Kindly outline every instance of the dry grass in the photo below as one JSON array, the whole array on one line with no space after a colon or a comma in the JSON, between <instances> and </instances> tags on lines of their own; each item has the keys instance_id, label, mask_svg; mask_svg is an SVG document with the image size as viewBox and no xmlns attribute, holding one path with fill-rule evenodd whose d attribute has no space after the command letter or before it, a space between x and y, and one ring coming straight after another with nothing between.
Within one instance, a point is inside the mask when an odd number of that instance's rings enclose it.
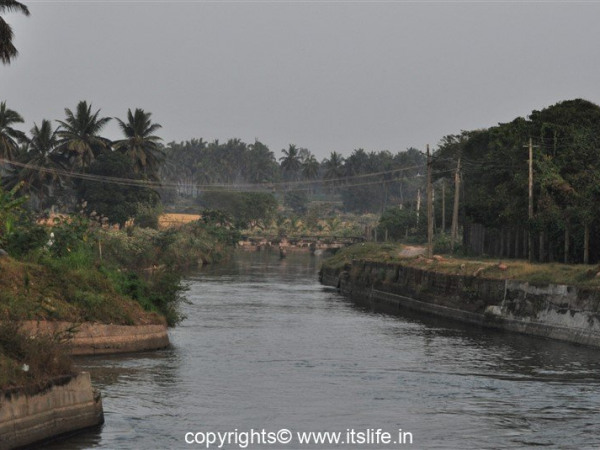
<instances>
[{"instance_id":1,"label":"dry grass","mask_svg":"<svg viewBox=\"0 0 600 450\"><path fill-rule=\"evenodd\" d=\"M159 228L161 229L176 228L193 221L199 220L202 216L195 214L183 214L171 213L162 214L159 218Z\"/></svg>"},{"instance_id":2,"label":"dry grass","mask_svg":"<svg viewBox=\"0 0 600 450\"><path fill-rule=\"evenodd\" d=\"M523 281L538 284L560 284L584 287L596 288L600 287L600 267L587 265L569 265L556 263L534 264L521 260L495 260L460 258L454 258L450 256L444 256L440 259L415 258L405 261L405 264L442 273L476 276L491 279L509 279Z\"/></svg>"},{"instance_id":3,"label":"dry grass","mask_svg":"<svg viewBox=\"0 0 600 450\"><path fill-rule=\"evenodd\" d=\"M34 390L43 389L47 382L59 376L69 375L73 373L72 362L66 351L64 342L60 336L40 336L32 337L21 331L19 323L14 321L5 321L0 324L0 389L23 387Z\"/></svg>"},{"instance_id":4,"label":"dry grass","mask_svg":"<svg viewBox=\"0 0 600 450\"><path fill-rule=\"evenodd\" d=\"M407 258L401 256L405 246L395 243L381 243L367 242L354 245L341 249L332 257L325 260L323 264L324 268L340 269L354 260L369 260L385 262L398 262Z\"/></svg>"}]
</instances>

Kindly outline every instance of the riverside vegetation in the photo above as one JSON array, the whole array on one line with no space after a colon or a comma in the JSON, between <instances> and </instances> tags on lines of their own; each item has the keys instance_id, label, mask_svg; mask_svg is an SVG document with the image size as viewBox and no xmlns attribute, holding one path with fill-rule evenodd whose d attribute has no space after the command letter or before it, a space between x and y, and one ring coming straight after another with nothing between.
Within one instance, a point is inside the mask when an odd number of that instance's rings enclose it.
<instances>
[{"instance_id":1,"label":"riverside vegetation","mask_svg":"<svg viewBox=\"0 0 600 450\"><path fill-rule=\"evenodd\" d=\"M56 220L48 225L39 224L23 206L26 198L18 197L16 191L0 190L0 246L6 253L0 259L0 387L40 386L53 377L70 373L74 370L65 354L68 335L30 337L20 333L18 323L23 320L58 320L79 323L86 321L127 325L166 323L172 326L182 319L178 309L183 289L180 280L185 270L201 264L218 261L227 256L238 236L236 231L209 218L187 224L177 229L159 230L134 226L118 229L103 226L104 220L86 215L83 210Z\"/></svg>"}]
</instances>

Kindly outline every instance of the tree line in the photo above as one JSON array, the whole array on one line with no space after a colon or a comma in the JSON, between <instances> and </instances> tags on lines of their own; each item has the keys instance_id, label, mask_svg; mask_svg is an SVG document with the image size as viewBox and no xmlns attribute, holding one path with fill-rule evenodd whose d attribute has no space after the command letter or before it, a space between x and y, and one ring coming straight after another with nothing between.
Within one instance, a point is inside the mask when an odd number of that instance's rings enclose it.
<instances>
[{"instance_id":1,"label":"tree line","mask_svg":"<svg viewBox=\"0 0 600 450\"><path fill-rule=\"evenodd\" d=\"M355 149L347 158L335 151L319 162L311 151L293 144L281 150L279 159L261 140L248 144L238 139L231 139L225 142L214 141L208 142L201 138L180 142L171 142L164 148L166 160L160 171L163 183L176 187L171 194L186 197L201 197L204 192L217 189L262 190L277 193L281 192L284 202L293 209L300 209L309 198L324 198L341 200L344 211L360 213L379 213L389 206L415 202L417 192L423 185L422 175L425 168L425 157L421 152L413 148L394 154L390 151L368 152L363 149Z\"/></svg>"},{"instance_id":2,"label":"tree line","mask_svg":"<svg viewBox=\"0 0 600 450\"><path fill-rule=\"evenodd\" d=\"M92 105L80 100L74 110L65 107L65 119L55 121L57 126L47 119L35 124L27 134L16 127L25 122L21 115L7 106L5 101L0 103L0 173L4 187L8 189L19 188L19 193L29 195L31 209L42 211L52 206L71 211L78 203L87 202L88 211L109 211L113 222L122 223L135 214L134 209L141 204L155 206L159 200L156 190L127 180L158 182L159 170L165 158L159 136L154 133L162 126L152 121L151 113L139 108L127 111L126 119L115 118L123 135L122 139L112 141L102 136L102 129L114 118L101 116L101 110L94 111ZM123 181L118 183L114 179Z\"/></svg>"},{"instance_id":3,"label":"tree line","mask_svg":"<svg viewBox=\"0 0 600 450\"><path fill-rule=\"evenodd\" d=\"M465 242L467 247L492 256L527 258L542 262L558 261L591 263L599 261L600 251L600 172L600 106L586 100L577 99L560 102L539 111L535 110L526 118L519 117L508 123L501 123L491 128L468 131L444 137L434 153L432 165L438 181L444 179L452 186L452 179L447 177L457 168L460 159L460 175L462 183L460 195L462 223L466 225ZM532 218L529 217L529 140L532 144Z\"/></svg>"}]
</instances>

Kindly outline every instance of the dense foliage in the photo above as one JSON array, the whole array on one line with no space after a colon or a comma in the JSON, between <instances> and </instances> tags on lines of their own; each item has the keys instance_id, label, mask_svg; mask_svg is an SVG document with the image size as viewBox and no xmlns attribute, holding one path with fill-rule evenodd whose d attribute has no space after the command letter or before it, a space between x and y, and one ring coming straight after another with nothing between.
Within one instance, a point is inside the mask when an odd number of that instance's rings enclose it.
<instances>
[{"instance_id":1,"label":"dense foliage","mask_svg":"<svg viewBox=\"0 0 600 450\"><path fill-rule=\"evenodd\" d=\"M155 320L144 315L141 310L161 315L172 326L181 318L178 308L182 286L179 281L185 270L206 263L217 261L227 256L233 240L239 238L235 231L215 224L197 221L176 229L161 231L149 228L129 227L119 230L108 227L97 214L87 215L83 211L55 219L53 223L41 226L22 208L22 201L12 192L6 192L0 187L0 241L9 256L0 255L0 321L7 317L50 319L79 322L84 320L128 324Z\"/></svg>"},{"instance_id":2,"label":"dense foliage","mask_svg":"<svg viewBox=\"0 0 600 450\"><path fill-rule=\"evenodd\" d=\"M39 126L35 124L28 135L14 127L24 121L18 113L7 107L5 102L0 103L0 156L4 161L0 163L3 186L10 189L20 185L20 193L29 195L29 209L40 212L55 209L67 212L75 211L80 203L87 202L91 209L106 216L109 223L123 224L130 219L138 217L140 211L151 209L157 206L159 199L157 191L160 167L164 161L160 138L153 133L161 126L152 122L150 113L138 108L127 113L127 122L116 118L125 138L114 142L102 136L102 130L111 118L102 116L100 110L94 110L91 104L81 100L74 110L65 107L65 120L57 120L58 127L54 128L49 120L43 120Z\"/></svg>"},{"instance_id":3,"label":"dense foliage","mask_svg":"<svg viewBox=\"0 0 600 450\"><path fill-rule=\"evenodd\" d=\"M210 191L203 193L199 200L204 209L215 210L220 210L231 217L235 226L242 229L257 227L264 227L264 225L272 220L277 208L277 202L273 195L268 193L252 192L245 192Z\"/></svg>"},{"instance_id":4,"label":"dense foliage","mask_svg":"<svg viewBox=\"0 0 600 450\"><path fill-rule=\"evenodd\" d=\"M413 203L418 189L422 188L425 156L415 148L393 154L389 151L367 152L363 149L357 149L347 158L334 151L320 163L309 150L292 145L282 151L278 163L274 154L266 145L258 141L249 145L235 138L224 143L217 141L208 143L202 139L195 139L190 141L178 143L172 142L165 147L166 162L162 170L162 176L166 185L175 187L174 191L161 190L162 198L174 202L179 197L199 197L204 190L258 189L279 194L282 202L296 213L304 214L311 198L341 199L344 211L357 213L382 212L388 205L408 203Z\"/></svg>"},{"instance_id":5,"label":"dense foliage","mask_svg":"<svg viewBox=\"0 0 600 450\"><path fill-rule=\"evenodd\" d=\"M69 213L85 200L89 209L107 217L109 222L122 224L134 217L148 224L156 224L157 191L169 209L191 208L190 212L199 213L203 208L227 213L236 227L265 229L275 227L296 233L321 226L309 211L317 202L335 205L334 213L383 214L377 237L422 236L426 220L426 156L415 148L400 152L354 150L347 158L335 150L320 163L308 149L291 144L277 155L258 139L250 145L238 139L209 142L199 139L162 146L150 113L140 109L128 110L127 120L117 120L125 138L112 142L100 135L104 126L111 118L105 117L84 100L73 110L65 109L65 118L56 129L49 121L35 124L28 136L17 128L24 119L4 103L0 104L0 151L4 162L0 168L6 189L18 187L30 196L29 207L40 212L55 206ZM454 229L451 248L459 241L458 224L462 227L467 251L480 241L476 252L501 257L531 257L540 261L595 262L600 251L600 214L596 206L600 198L600 107L586 100L565 101L497 126L445 136L432 155L434 231L440 236ZM528 180L527 147L530 139L533 145L533 217L528 219ZM461 189L455 193L455 182L461 181Z\"/></svg>"},{"instance_id":6,"label":"dense foliage","mask_svg":"<svg viewBox=\"0 0 600 450\"><path fill-rule=\"evenodd\" d=\"M156 208L160 200L155 190L142 186L123 184L102 180L103 177L109 177L132 180L143 180L143 174L134 172L134 164L128 156L118 152L100 154L90 166L88 173L99 176L97 180L82 180L77 183L78 196L86 202L86 208L89 213L94 212L102 216L109 218L111 223L116 223L122 226L131 218L136 217L142 205L148 208Z\"/></svg>"},{"instance_id":7,"label":"dense foliage","mask_svg":"<svg viewBox=\"0 0 600 450\"><path fill-rule=\"evenodd\" d=\"M528 118L518 118L509 123L503 123L488 129L471 131L445 137L437 150L435 167L438 172L445 174L456 166L459 156L462 164L463 195L461 209L465 222L485 225L488 235L495 236L496 246L505 248L499 252L507 256L524 254L523 233L530 232L534 237L534 258L543 261L560 260L576 262L597 261L600 253L600 240L594 238L600 231L600 211L597 207L600 200L600 107L588 101L577 99L558 103L540 111L533 111ZM533 145L533 197L534 215L532 220L528 220L528 146L530 138Z\"/></svg>"}]
</instances>

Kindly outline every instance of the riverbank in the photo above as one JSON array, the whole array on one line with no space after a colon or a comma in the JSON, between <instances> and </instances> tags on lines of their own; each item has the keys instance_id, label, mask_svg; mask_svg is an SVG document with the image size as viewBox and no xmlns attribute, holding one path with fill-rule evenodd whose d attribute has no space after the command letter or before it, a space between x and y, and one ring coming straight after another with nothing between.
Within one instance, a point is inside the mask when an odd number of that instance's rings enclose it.
<instances>
[{"instance_id":1,"label":"riverbank","mask_svg":"<svg viewBox=\"0 0 600 450\"><path fill-rule=\"evenodd\" d=\"M90 376L88 372L82 372L76 375L64 376L49 380L43 388L33 392L27 388L15 388L2 391L0 399L0 448L8 450L30 445L51 438L102 425L104 421L104 417L100 393L92 387Z\"/></svg>"},{"instance_id":2,"label":"riverbank","mask_svg":"<svg viewBox=\"0 0 600 450\"><path fill-rule=\"evenodd\" d=\"M170 345L167 324L127 325L121 325L85 322L80 324L62 321L23 321L22 330L32 336L65 336L67 340L65 349L72 356L83 356L139 352L162 349Z\"/></svg>"},{"instance_id":3,"label":"riverbank","mask_svg":"<svg viewBox=\"0 0 600 450\"><path fill-rule=\"evenodd\" d=\"M7 240L9 252L0 253L0 387L6 400L2 405L3 411L17 411L14 416L0 414L0 431L6 429L5 435L0 436L1 448L12 448L51 438L102 423L85 419L92 414L81 407L80 397L87 391L88 401L93 391L87 375L88 387L80 387L78 370L67 357L75 355L101 355L156 350L169 346L168 326L175 326L182 318L179 308L185 288L181 283L182 276L188 270L227 258L233 247L231 231L211 223L195 222L164 231L137 227L121 230L108 229L83 216L73 215L62 219L51 228L28 223L20 232L25 236L18 242L30 242L27 246ZM67 394L58 388L55 380L68 380L77 384L77 388L67 387ZM98 394L94 394L97 399L95 417L102 417L102 407ZM84 421L71 419L72 414L81 416Z\"/></svg>"},{"instance_id":4,"label":"riverbank","mask_svg":"<svg viewBox=\"0 0 600 450\"><path fill-rule=\"evenodd\" d=\"M319 277L323 284L337 288L345 295L356 301L393 312L403 309L410 309L480 326L544 337L600 348L600 291L597 287L598 279L592 267L565 267L555 272L554 282L548 282L545 275L549 268L529 267L529 272L524 271L525 263L505 263L438 258L402 257L400 247L381 247L366 249L350 249L323 264ZM559 279L582 279L579 285L560 284ZM519 279L515 273L520 273L523 278Z\"/></svg>"},{"instance_id":5,"label":"riverbank","mask_svg":"<svg viewBox=\"0 0 600 450\"><path fill-rule=\"evenodd\" d=\"M600 437L596 430L600 414L595 406L600 400L600 363L596 349L548 340L527 338L511 333L499 333L473 326L457 326L444 320L411 313L395 318L385 314L375 314L321 286L316 276L323 259L294 252L281 261L277 252L237 252L231 261L206 267L188 278L188 303L181 306L188 319L170 331L173 349L134 356L81 358L82 369L89 370L102 393L107 420L101 431L89 431L54 446L51 450L114 449L133 446L144 449L185 447L185 433L198 428L220 430L248 430L264 423L276 430L293 424L296 430L333 430L380 428L393 433L399 428L413 433L415 443L407 448L529 448L535 445L553 448L600 448ZM289 447L300 448L297 439Z\"/></svg>"}]
</instances>

